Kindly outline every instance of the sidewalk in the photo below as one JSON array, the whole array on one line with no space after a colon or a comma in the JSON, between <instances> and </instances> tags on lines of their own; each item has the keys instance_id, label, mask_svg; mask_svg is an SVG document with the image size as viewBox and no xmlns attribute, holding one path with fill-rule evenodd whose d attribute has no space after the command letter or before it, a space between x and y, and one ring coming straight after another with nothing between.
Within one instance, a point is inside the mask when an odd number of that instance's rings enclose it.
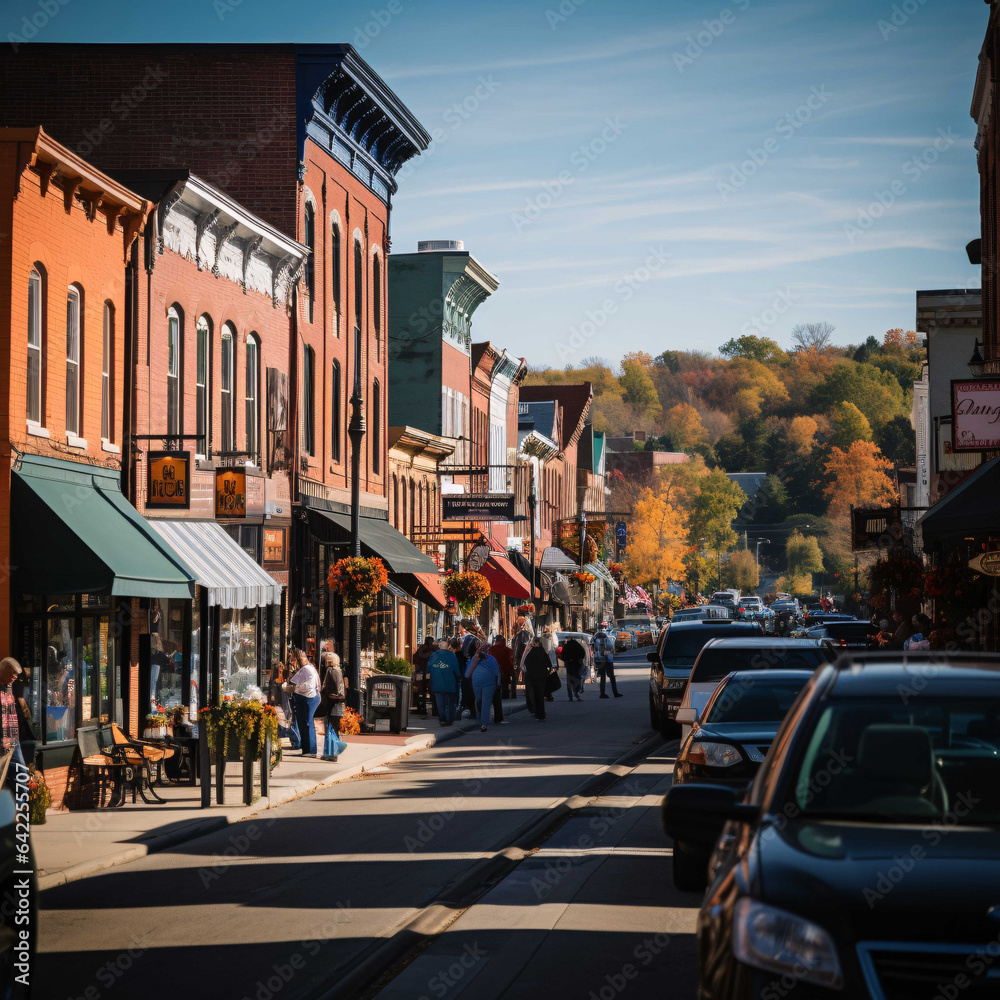
<instances>
[{"instance_id":1,"label":"sidewalk","mask_svg":"<svg viewBox=\"0 0 1000 1000\"><path fill-rule=\"evenodd\" d=\"M226 806L214 805L206 809L200 808L201 794L199 786L154 786L166 804L127 803L120 808L58 812L49 809L45 824L32 826L31 836L40 891L48 889L157 852L247 819L263 811L420 750L457 737L480 726L478 721L457 722L449 728L440 727L435 716L424 718L411 712L407 732L400 734L379 733L345 738L349 746L336 763L299 756L284 745L283 759L270 775L270 794L247 807L242 804L242 767L230 763L226 770ZM504 701L504 717L526 709L522 698Z\"/></svg>"}]
</instances>

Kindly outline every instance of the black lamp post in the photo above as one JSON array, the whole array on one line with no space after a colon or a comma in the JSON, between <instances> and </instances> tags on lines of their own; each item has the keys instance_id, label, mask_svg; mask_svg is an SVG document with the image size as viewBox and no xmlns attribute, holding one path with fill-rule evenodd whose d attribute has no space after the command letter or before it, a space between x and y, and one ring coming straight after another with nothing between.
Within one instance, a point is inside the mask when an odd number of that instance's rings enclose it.
<instances>
[{"instance_id":1,"label":"black lamp post","mask_svg":"<svg viewBox=\"0 0 1000 1000\"><path fill-rule=\"evenodd\" d=\"M985 368L985 362L980 351L980 341L976 337L973 353L968 363L970 371L974 377L979 378L983 376Z\"/></svg>"},{"instance_id":2,"label":"black lamp post","mask_svg":"<svg viewBox=\"0 0 1000 1000\"><path fill-rule=\"evenodd\" d=\"M361 554L360 529L360 465L362 444L366 431L360 373L360 359L357 358L353 393L351 399L351 417L347 433L351 443L351 464L352 472L351 495L351 555L359 558ZM351 617L349 651L349 687L347 693L347 704L360 713L362 709L360 675L361 635L361 615Z\"/></svg>"}]
</instances>

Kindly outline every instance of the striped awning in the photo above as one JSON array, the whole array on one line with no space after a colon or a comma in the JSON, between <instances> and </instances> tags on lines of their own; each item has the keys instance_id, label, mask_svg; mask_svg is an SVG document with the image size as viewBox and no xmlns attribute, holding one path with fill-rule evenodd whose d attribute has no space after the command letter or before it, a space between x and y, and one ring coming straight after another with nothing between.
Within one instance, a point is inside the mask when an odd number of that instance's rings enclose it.
<instances>
[{"instance_id":1,"label":"striped awning","mask_svg":"<svg viewBox=\"0 0 1000 1000\"><path fill-rule=\"evenodd\" d=\"M281 602L281 586L265 571L216 522L204 522L150 519L149 523L180 555L199 584L208 589L208 605L231 609L272 606Z\"/></svg>"}]
</instances>

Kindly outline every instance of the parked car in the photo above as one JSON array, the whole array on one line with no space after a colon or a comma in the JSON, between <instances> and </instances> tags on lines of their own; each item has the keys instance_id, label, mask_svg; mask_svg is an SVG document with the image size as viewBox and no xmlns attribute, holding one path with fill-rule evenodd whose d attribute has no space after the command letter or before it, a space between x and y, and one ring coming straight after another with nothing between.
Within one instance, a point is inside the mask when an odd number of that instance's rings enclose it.
<instances>
[{"instance_id":1,"label":"parked car","mask_svg":"<svg viewBox=\"0 0 1000 1000\"><path fill-rule=\"evenodd\" d=\"M693 664L705 643L714 638L762 636L761 626L756 623L709 618L704 620L673 623L661 633L655 649L646 654L650 664L649 708L651 725L668 739L681 735L675 717Z\"/></svg>"},{"instance_id":2,"label":"parked car","mask_svg":"<svg viewBox=\"0 0 1000 1000\"><path fill-rule=\"evenodd\" d=\"M736 617L742 620L749 620L761 622L765 632L773 631L776 614L769 608L765 606L759 597L749 595L741 598L736 608Z\"/></svg>"},{"instance_id":3,"label":"parked car","mask_svg":"<svg viewBox=\"0 0 1000 1000\"><path fill-rule=\"evenodd\" d=\"M682 726L681 740L685 739L721 680L731 671L758 671L770 669L806 669L813 671L822 664L834 660L836 655L832 644L820 638L806 639L747 638L713 638L703 647L694 664L677 713L677 720Z\"/></svg>"},{"instance_id":4,"label":"parked car","mask_svg":"<svg viewBox=\"0 0 1000 1000\"><path fill-rule=\"evenodd\" d=\"M559 669L565 666L562 657L563 644L571 638L576 639L584 648L586 652L585 668L582 676L589 677L594 661L592 642L593 635L583 632L556 632L557 646L557 662Z\"/></svg>"},{"instance_id":5,"label":"parked car","mask_svg":"<svg viewBox=\"0 0 1000 1000\"><path fill-rule=\"evenodd\" d=\"M703 711L700 719L683 742L675 764L672 785L707 781L744 791L764 760L785 715L804 686L814 674L812 669L741 670L726 675L715 689ZM673 881L678 890L689 891L702 885L711 851L701 845L675 841L673 848Z\"/></svg>"},{"instance_id":6,"label":"parked car","mask_svg":"<svg viewBox=\"0 0 1000 1000\"><path fill-rule=\"evenodd\" d=\"M615 652L622 652L634 648L635 644L635 638L633 632L629 629L618 629L615 633Z\"/></svg>"},{"instance_id":7,"label":"parked car","mask_svg":"<svg viewBox=\"0 0 1000 1000\"><path fill-rule=\"evenodd\" d=\"M724 619L733 619L732 606L725 606L709 604L690 608L681 608L673 613L670 623L677 623L683 621L702 620L707 618Z\"/></svg>"},{"instance_id":8,"label":"parked car","mask_svg":"<svg viewBox=\"0 0 1000 1000\"><path fill-rule=\"evenodd\" d=\"M820 625L809 627L804 630L804 636L808 637L828 639L836 646L842 649L861 649L872 648L876 646L875 639L880 629L869 621L853 621L827 621Z\"/></svg>"},{"instance_id":9,"label":"parked car","mask_svg":"<svg viewBox=\"0 0 1000 1000\"><path fill-rule=\"evenodd\" d=\"M699 998L739 1000L773 996L922 999L996 996L1000 856L1000 656L986 654L868 653L844 656L813 674L786 716L744 801L737 790L716 784L684 783L671 788L663 803L664 829L673 840L715 849L700 881L708 887L698 916Z\"/></svg>"},{"instance_id":10,"label":"parked car","mask_svg":"<svg viewBox=\"0 0 1000 1000\"><path fill-rule=\"evenodd\" d=\"M858 619L854 615L840 612L829 612L821 610L811 610L807 608L803 614L802 618L804 627L831 621L855 621Z\"/></svg>"}]
</instances>

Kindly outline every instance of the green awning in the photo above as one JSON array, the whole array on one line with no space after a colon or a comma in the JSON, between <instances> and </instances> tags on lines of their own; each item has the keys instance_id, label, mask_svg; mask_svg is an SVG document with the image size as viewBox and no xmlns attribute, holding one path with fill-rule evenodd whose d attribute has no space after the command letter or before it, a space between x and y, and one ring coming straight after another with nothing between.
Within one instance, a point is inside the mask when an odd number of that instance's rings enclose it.
<instances>
[{"instance_id":1,"label":"green awning","mask_svg":"<svg viewBox=\"0 0 1000 1000\"><path fill-rule=\"evenodd\" d=\"M193 598L195 583L176 554L122 495L118 471L25 454L18 460L11 477L11 554L17 588L24 594L108 593L126 597Z\"/></svg>"},{"instance_id":2,"label":"green awning","mask_svg":"<svg viewBox=\"0 0 1000 1000\"><path fill-rule=\"evenodd\" d=\"M389 570L394 573L417 574L428 573L438 575L438 566L386 520L372 517L360 517L360 532L362 549L370 556L378 556L386 563ZM311 512L320 515L340 529L345 543L350 541L351 518L349 514L313 508Z\"/></svg>"}]
</instances>

